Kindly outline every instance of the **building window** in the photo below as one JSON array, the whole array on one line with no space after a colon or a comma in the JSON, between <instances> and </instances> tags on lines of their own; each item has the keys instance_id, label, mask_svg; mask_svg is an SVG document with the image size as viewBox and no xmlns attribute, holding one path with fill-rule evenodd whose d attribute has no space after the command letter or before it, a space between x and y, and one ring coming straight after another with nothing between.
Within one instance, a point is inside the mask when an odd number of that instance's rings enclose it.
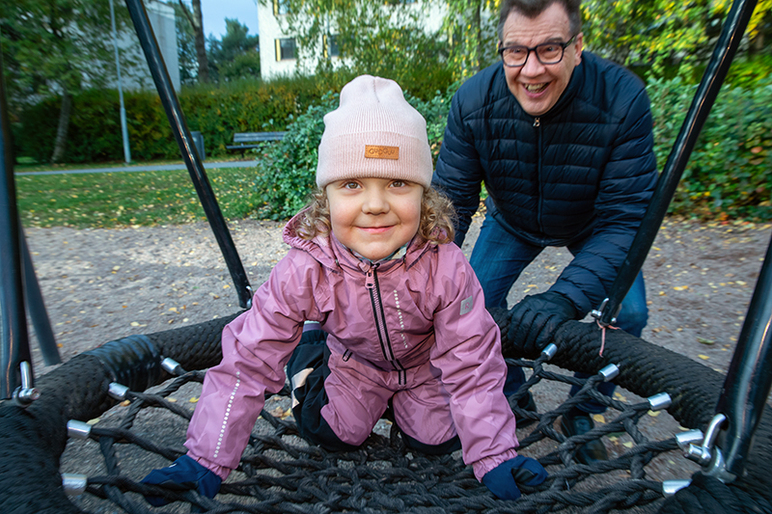
<instances>
[{"instance_id":1,"label":"building window","mask_svg":"<svg viewBox=\"0 0 772 514\"><path fill-rule=\"evenodd\" d=\"M289 14L289 0L273 0L273 11L275 16L284 15Z\"/></svg>"},{"instance_id":2,"label":"building window","mask_svg":"<svg viewBox=\"0 0 772 514\"><path fill-rule=\"evenodd\" d=\"M333 57L339 57L339 49L337 41L337 35L324 35L324 58Z\"/></svg>"},{"instance_id":3,"label":"building window","mask_svg":"<svg viewBox=\"0 0 772 514\"><path fill-rule=\"evenodd\" d=\"M276 53L276 60L278 61L295 59L296 55L296 43L294 38L281 38L279 39L275 39Z\"/></svg>"}]
</instances>

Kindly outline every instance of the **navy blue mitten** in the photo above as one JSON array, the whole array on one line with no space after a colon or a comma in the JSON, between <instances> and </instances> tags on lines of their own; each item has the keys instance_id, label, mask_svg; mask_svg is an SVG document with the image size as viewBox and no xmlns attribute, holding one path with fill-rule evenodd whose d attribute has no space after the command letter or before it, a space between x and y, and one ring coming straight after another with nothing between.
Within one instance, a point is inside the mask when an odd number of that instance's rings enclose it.
<instances>
[{"instance_id":1,"label":"navy blue mitten","mask_svg":"<svg viewBox=\"0 0 772 514\"><path fill-rule=\"evenodd\" d=\"M222 480L219 476L194 460L186 454L176 460L171 466L151 471L141 482L147 484L168 485L177 484L189 487L195 486L199 493L205 497L212 498L218 493ZM152 496L145 496L146 501L154 506L162 506L170 502L162 497Z\"/></svg>"},{"instance_id":2,"label":"navy blue mitten","mask_svg":"<svg viewBox=\"0 0 772 514\"><path fill-rule=\"evenodd\" d=\"M532 458L519 455L514 458L503 462L483 476L482 482L497 498L505 500L517 500L521 495L517 483L529 486L534 486L542 484L548 476L547 472L539 462Z\"/></svg>"}]
</instances>

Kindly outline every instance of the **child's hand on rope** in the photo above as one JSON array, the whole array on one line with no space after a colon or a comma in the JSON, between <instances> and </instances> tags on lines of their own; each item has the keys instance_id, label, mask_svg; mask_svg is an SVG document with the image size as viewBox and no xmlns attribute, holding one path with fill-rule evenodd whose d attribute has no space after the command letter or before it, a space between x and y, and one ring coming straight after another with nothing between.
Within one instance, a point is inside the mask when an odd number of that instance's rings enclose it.
<instances>
[{"instance_id":1,"label":"child's hand on rope","mask_svg":"<svg viewBox=\"0 0 772 514\"><path fill-rule=\"evenodd\" d=\"M146 484L169 485L174 484L195 486L200 494L209 498L213 498L219 490L222 481L220 477L187 455L182 455L171 466L151 471L141 482ZM146 501L154 506L162 506L168 504L169 500L155 496L145 496Z\"/></svg>"},{"instance_id":2,"label":"child's hand on rope","mask_svg":"<svg viewBox=\"0 0 772 514\"><path fill-rule=\"evenodd\" d=\"M547 472L539 462L532 458L519 455L513 459L505 461L484 475L482 482L497 498L505 500L517 500L521 495L517 483L529 486L536 486L542 484L548 476Z\"/></svg>"},{"instance_id":3,"label":"child's hand on rope","mask_svg":"<svg viewBox=\"0 0 772 514\"><path fill-rule=\"evenodd\" d=\"M526 297L513 307L510 312L509 333L513 345L517 348L521 348L525 356L535 356L552 341L552 336L559 326L566 321L577 318L577 312L572 302L557 292L547 291L547 292Z\"/></svg>"}]
</instances>

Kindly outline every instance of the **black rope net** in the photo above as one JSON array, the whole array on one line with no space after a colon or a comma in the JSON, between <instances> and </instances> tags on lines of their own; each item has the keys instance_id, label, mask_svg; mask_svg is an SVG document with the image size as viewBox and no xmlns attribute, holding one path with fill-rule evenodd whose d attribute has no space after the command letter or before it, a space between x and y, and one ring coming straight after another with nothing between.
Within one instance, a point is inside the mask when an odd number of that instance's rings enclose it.
<instances>
[{"instance_id":1,"label":"black rope net","mask_svg":"<svg viewBox=\"0 0 772 514\"><path fill-rule=\"evenodd\" d=\"M570 404L592 397L605 403L614 411L614 419L598 428L597 433L569 439L553 427L556 420L570 406L569 402L548 413L538 414L517 407L517 395L511 396L513 409L521 419L538 420L538 424L521 443L521 452L538 443L551 450L539 460L551 470L551 476L546 485L528 491L521 501L506 507L478 484L469 467L464 465L458 454L435 458L407 451L394 424L386 434L374 433L361 450L348 453L329 453L298 438L295 425L284 405L285 394L263 411L235 477L225 482L216 500L206 501L195 494L172 493L160 488L143 487L121 473L118 456L166 465L185 451L181 439L169 447L154 444L146 428L143 435L132 430L144 409L163 409L181 419L166 421L178 425L178 436L184 438L184 428L192 415L193 405L187 398L197 398L198 388L184 387L203 381L204 372L193 371L169 382L159 391L152 394L128 392L128 405L117 419L97 423L91 431L91 438L100 448L107 474L88 478L88 493L114 501L128 512L150 512L146 507L134 508L129 492L141 493L150 490L171 500L190 501L200 508L215 512L307 512L322 508L326 512L368 511L381 512L479 512L494 509L516 512L554 511L567 506L589 507L598 512L647 504L661 497L661 484L646 477L644 466L660 453L677 449L674 440L651 441L637 428L636 421L651 410L647 401L631 405L600 395L596 389L600 376L587 380L583 391L571 400ZM584 441L624 431L636 445L612 460L588 466L576 465L571 458L575 446ZM511 362L534 370L526 387L544 380L551 380L568 384L579 380L544 369L543 357L535 362L520 360ZM601 474L612 474L624 480L590 493L593 486L582 484ZM142 420L152 426L157 414L150 411ZM118 447L128 444L141 448L122 451ZM144 452L160 455L164 460L153 459Z\"/></svg>"},{"instance_id":2,"label":"black rope net","mask_svg":"<svg viewBox=\"0 0 772 514\"><path fill-rule=\"evenodd\" d=\"M520 453L539 459L551 475L541 487L522 487L523 496L515 502L498 500L474 478L471 468L462 462L460 452L442 456L429 456L407 450L396 427L384 419L360 450L330 453L299 438L285 391L268 399L238 468L211 500L190 489L171 490L138 483L151 469L163 467L184 453L185 430L196 403L205 369L220 361L219 334L231 317L189 327L112 342L78 356L38 381L44 396L26 409L3 404L0 408L0 511L12 513L42 512L213 513L246 512L608 512L630 508L634 512L687 512L696 506L698 512L772 512L766 467L772 446L772 424L765 412L746 466L747 475L730 486L696 473L693 484L665 501L662 480L687 479L699 468L683 458L672 433L664 435L652 429L654 415L672 416L674 428L705 428L712 415L723 377L704 365L616 330L607 335L603 357L598 355L600 331L589 323L568 322L555 335L556 355L522 356L509 340L506 313L494 313L502 330L505 357L528 370L528 381L508 400L519 422ZM559 418L576 404L591 398L608 406L602 423L584 435L567 438L559 428ZM596 438L604 442L610 459L586 465L575 462L576 447ZM597 386L608 378L606 365L614 363L620 368L614 382L620 386L613 398L598 393ZM66 425L69 420L90 421L87 439L68 438ZM81 496L68 498L62 485L62 472L72 488L74 472L87 474L79 479ZM161 356L174 358L180 376L173 378L159 366ZM671 399L667 412L652 412L657 393L667 393ZM174 501L166 507L152 508L141 496L148 493ZM519 402L529 391L537 398L538 412L521 409ZM107 392L116 381L129 388L118 395ZM566 370L596 374L581 380ZM568 398L569 386L581 385L580 393Z\"/></svg>"}]
</instances>

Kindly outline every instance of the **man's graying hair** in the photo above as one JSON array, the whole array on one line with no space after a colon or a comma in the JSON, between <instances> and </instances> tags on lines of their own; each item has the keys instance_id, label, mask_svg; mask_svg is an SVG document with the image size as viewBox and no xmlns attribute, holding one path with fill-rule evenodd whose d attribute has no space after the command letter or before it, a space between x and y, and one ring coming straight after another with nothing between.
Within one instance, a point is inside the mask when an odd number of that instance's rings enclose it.
<instances>
[{"instance_id":1,"label":"man's graying hair","mask_svg":"<svg viewBox=\"0 0 772 514\"><path fill-rule=\"evenodd\" d=\"M499 23L497 29L499 40L503 42L503 26L511 11L515 10L520 13L529 18L535 18L554 3L556 3L563 6L568 15L572 35L578 34L581 30L581 0L504 0L501 6Z\"/></svg>"}]
</instances>

